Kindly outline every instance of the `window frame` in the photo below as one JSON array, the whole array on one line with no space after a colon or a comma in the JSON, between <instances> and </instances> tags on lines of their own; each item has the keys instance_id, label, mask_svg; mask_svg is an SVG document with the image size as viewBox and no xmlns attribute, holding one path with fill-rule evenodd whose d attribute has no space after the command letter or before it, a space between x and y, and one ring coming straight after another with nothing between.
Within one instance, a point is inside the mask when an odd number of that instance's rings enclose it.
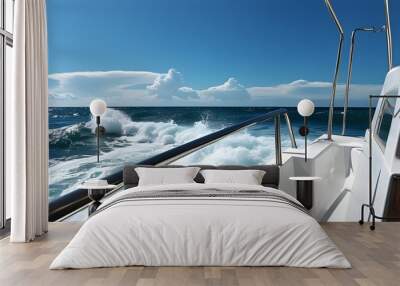
<instances>
[{"instance_id":1,"label":"window frame","mask_svg":"<svg viewBox=\"0 0 400 286\"><path fill-rule=\"evenodd\" d=\"M12 48L13 46L13 34L7 31L7 16L10 17L7 13L6 1L9 1L12 6L12 13L14 13L15 0L0 0L1 9L0 32L0 56L1 60L0 75L0 140L0 229L4 229L7 225L10 226L6 222L6 199L5 176L5 126L6 128L5 119L5 110L6 88L6 72L7 56L6 51L8 46ZM12 18L15 15L11 15Z\"/></svg>"},{"instance_id":2,"label":"window frame","mask_svg":"<svg viewBox=\"0 0 400 286\"><path fill-rule=\"evenodd\" d=\"M394 99L393 105L390 101L390 98L383 98L381 106L379 112L377 120L377 123L374 130L374 134L379 147L381 148L382 152L384 152L386 148L387 137L385 141L384 139L380 137L381 126L382 126L384 116L387 114L391 114L391 119L389 128L388 133L390 133L391 125L392 125L395 108L396 100ZM391 105L393 108L393 110L388 108L390 108ZM388 110L392 110L389 113Z\"/></svg>"}]
</instances>

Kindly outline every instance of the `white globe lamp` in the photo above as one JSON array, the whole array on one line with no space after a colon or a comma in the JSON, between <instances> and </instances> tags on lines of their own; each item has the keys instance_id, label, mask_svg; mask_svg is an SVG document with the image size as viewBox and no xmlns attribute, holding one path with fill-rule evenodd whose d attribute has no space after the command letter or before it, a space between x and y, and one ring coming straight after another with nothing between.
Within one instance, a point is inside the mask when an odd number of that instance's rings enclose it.
<instances>
[{"instance_id":1,"label":"white globe lamp","mask_svg":"<svg viewBox=\"0 0 400 286\"><path fill-rule=\"evenodd\" d=\"M94 99L90 104L90 110L94 117L95 116L101 116L106 112L107 108L106 102L104 100L98 99Z\"/></svg>"},{"instance_id":2,"label":"white globe lamp","mask_svg":"<svg viewBox=\"0 0 400 286\"><path fill-rule=\"evenodd\" d=\"M308 122L307 118L311 116L314 113L315 107L314 103L311 100L307 99L303 99L298 103L297 108L298 113L304 118L304 124L301 128L300 126L299 132L301 136L304 136L305 140L305 145L304 149L305 155L305 162L307 162L307 136L309 132L308 126Z\"/></svg>"},{"instance_id":3,"label":"white globe lamp","mask_svg":"<svg viewBox=\"0 0 400 286\"><path fill-rule=\"evenodd\" d=\"M311 100L307 99L303 99L298 103L297 108L299 114L304 117L308 117L312 115L314 112L315 108L314 104Z\"/></svg>"},{"instance_id":4,"label":"white globe lamp","mask_svg":"<svg viewBox=\"0 0 400 286\"><path fill-rule=\"evenodd\" d=\"M104 133L105 131L104 127L100 127L100 116L101 116L106 112L107 108L106 102L104 100L98 99L94 99L90 104L90 111L95 118L96 118L96 122L97 126L96 129L97 149L97 162L99 162L100 150L99 144L100 142L100 133Z\"/></svg>"}]
</instances>

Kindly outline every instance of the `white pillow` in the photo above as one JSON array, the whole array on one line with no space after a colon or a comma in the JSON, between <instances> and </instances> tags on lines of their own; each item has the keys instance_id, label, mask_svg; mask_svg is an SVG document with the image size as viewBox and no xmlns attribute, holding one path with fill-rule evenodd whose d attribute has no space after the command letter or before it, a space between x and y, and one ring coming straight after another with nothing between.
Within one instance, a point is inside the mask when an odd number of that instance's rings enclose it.
<instances>
[{"instance_id":1,"label":"white pillow","mask_svg":"<svg viewBox=\"0 0 400 286\"><path fill-rule=\"evenodd\" d=\"M138 186L159 185L172 184L176 184L195 183L194 179L199 172L200 168L196 167L190 167L168 168L154 168L138 167L134 169L138 175L139 179Z\"/></svg>"},{"instance_id":2,"label":"white pillow","mask_svg":"<svg viewBox=\"0 0 400 286\"><path fill-rule=\"evenodd\" d=\"M204 178L206 184L213 183L241 184L256 185L261 185L264 176L266 172L261 170L221 170L207 169L200 172Z\"/></svg>"}]
</instances>

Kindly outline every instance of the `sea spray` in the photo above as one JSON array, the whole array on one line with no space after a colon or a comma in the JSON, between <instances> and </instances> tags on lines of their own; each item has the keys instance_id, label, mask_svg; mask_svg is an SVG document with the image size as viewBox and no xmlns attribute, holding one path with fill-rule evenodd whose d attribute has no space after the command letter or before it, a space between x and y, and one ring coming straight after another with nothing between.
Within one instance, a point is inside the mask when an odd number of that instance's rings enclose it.
<instances>
[{"instance_id":1,"label":"sea spray","mask_svg":"<svg viewBox=\"0 0 400 286\"><path fill-rule=\"evenodd\" d=\"M106 131L106 137L103 143L107 148L108 152L101 152L101 161L98 165L95 160L94 154L82 154L81 158L75 158L69 157L66 161L64 157L58 161L53 159L50 165L50 193L51 197L59 196L60 190L62 195L73 190L83 181L91 178L107 176L121 169L124 164L129 163L134 163L145 159L151 156L205 135L215 131L208 128L205 122L196 122L191 126L179 126L171 120L168 122L133 122L124 112L113 109L109 109L101 120L101 125L105 127ZM96 126L93 119L85 123L81 123L51 130L50 133L50 147L57 148L71 147L77 144L82 145L83 141L92 142L94 137L94 131Z\"/></svg>"}]
</instances>

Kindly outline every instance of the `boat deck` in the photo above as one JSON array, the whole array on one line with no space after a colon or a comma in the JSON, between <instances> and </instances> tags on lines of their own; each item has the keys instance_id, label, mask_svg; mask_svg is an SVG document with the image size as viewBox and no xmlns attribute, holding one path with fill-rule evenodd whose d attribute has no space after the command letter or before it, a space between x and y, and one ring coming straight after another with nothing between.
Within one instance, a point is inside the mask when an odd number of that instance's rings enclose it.
<instances>
[{"instance_id":1,"label":"boat deck","mask_svg":"<svg viewBox=\"0 0 400 286\"><path fill-rule=\"evenodd\" d=\"M348 270L338 269L314 269L279 267L132 267L110 268L79 270L48 270L49 264L79 229L81 223L50 223L50 229L48 234L28 244L10 244L8 238L0 240L0 285L4 286L31 285L69 285L138 285L142 286L153 285L166 285L170 286L187 285L243 285L341 285L399 285L400 261L400 223L377 223L377 229L373 232L369 230L368 225L360 226L356 223L324 223L323 227L331 238L344 253L354 267Z\"/></svg>"}]
</instances>

